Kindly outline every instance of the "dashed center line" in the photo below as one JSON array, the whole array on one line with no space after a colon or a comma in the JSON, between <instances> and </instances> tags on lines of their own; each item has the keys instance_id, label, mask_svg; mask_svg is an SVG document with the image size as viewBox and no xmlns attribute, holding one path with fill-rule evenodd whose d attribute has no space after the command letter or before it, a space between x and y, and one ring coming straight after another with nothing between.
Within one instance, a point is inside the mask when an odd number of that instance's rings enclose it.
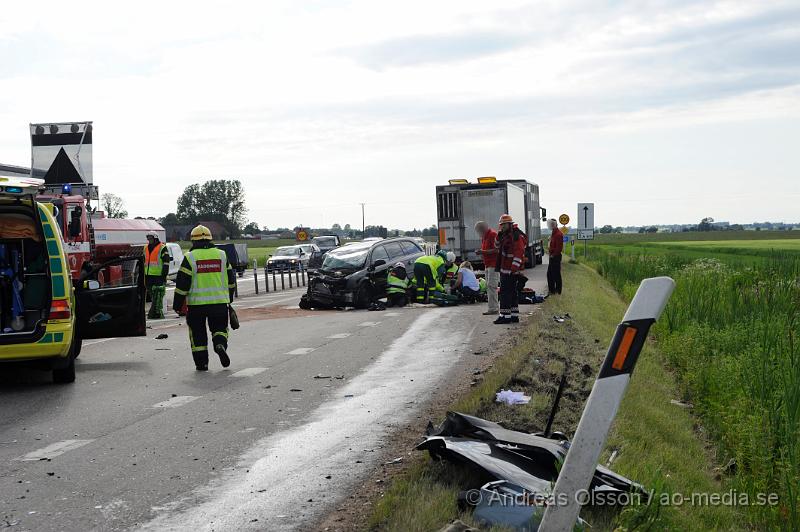
<instances>
[{"instance_id":1,"label":"dashed center line","mask_svg":"<svg viewBox=\"0 0 800 532\"><path fill-rule=\"evenodd\" d=\"M351 333L337 333L339 334L335 334L327 336L326 338L331 339L343 339L348 337L351 336Z\"/></svg>"},{"instance_id":2,"label":"dashed center line","mask_svg":"<svg viewBox=\"0 0 800 532\"><path fill-rule=\"evenodd\" d=\"M250 377L264 372L268 368L260 367L253 367L251 368L246 368L236 372L230 375L230 377Z\"/></svg>"},{"instance_id":3,"label":"dashed center line","mask_svg":"<svg viewBox=\"0 0 800 532\"><path fill-rule=\"evenodd\" d=\"M290 355L302 355L307 354L315 350L315 348L312 348L304 347L302 348L297 348L285 354Z\"/></svg>"},{"instance_id":4,"label":"dashed center line","mask_svg":"<svg viewBox=\"0 0 800 532\"><path fill-rule=\"evenodd\" d=\"M46 447L29 453L17 459L23 461L35 461L55 458L66 452L79 448L94 441L93 439L82 440L76 439L71 439L54 443Z\"/></svg>"},{"instance_id":5,"label":"dashed center line","mask_svg":"<svg viewBox=\"0 0 800 532\"><path fill-rule=\"evenodd\" d=\"M381 322L377 321L379 322L366 321L366 322L359 323L358 326L363 327L372 327L377 325L381 323Z\"/></svg>"},{"instance_id":6,"label":"dashed center line","mask_svg":"<svg viewBox=\"0 0 800 532\"><path fill-rule=\"evenodd\" d=\"M199 398L198 396L176 396L168 400L157 403L152 406L154 408L172 408L179 407L186 404Z\"/></svg>"}]
</instances>

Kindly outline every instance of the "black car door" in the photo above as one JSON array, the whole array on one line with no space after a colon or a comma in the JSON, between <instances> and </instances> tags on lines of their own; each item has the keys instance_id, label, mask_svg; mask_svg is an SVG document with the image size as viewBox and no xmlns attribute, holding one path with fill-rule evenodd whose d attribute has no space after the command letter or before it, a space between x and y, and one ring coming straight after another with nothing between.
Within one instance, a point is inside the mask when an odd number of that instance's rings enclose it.
<instances>
[{"instance_id":1,"label":"black car door","mask_svg":"<svg viewBox=\"0 0 800 532\"><path fill-rule=\"evenodd\" d=\"M373 287L373 293L378 297L383 297L386 291L388 270L391 266L389 263L389 256L384 246L380 245L373 248L370 256L369 269L369 274Z\"/></svg>"},{"instance_id":2,"label":"black car door","mask_svg":"<svg viewBox=\"0 0 800 532\"><path fill-rule=\"evenodd\" d=\"M133 336L146 336L145 305L145 289L142 256L115 259L98 266L82 275L80 282L76 283L77 325L80 338L85 339Z\"/></svg>"}]
</instances>

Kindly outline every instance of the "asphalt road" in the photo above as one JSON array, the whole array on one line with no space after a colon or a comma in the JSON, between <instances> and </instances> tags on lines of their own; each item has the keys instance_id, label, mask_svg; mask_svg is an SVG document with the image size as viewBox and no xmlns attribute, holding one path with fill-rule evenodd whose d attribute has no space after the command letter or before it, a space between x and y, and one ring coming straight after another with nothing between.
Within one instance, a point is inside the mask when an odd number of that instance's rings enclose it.
<instances>
[{"instance_id":1,"label":"asphalt road","mask_svg":"<svg viewBox=\"0 0 800 532\"><path fill-rule=\"evenodd\" d=\"M379 312L357 311L301 311L297 306L301 290L254 295L251 278L242 279L238 307L243 327L231 335L231 368L223 369L213 357L208 374L195 372L184 322L175 317L151 322L148 337L86 341L77 364L77 379L74 385L54 386L46 373L16 369L0 374L0 526L16 530L264 530L299 529L333 505L374 464L375 449L438 387L459 358L468 355L477 334L497 334L490 317L481 316L483 304L450 308L409 308ZM544 268L536 268L534 284L540 291ZM156 334L168 334L168 339L155 340Z\"/></svg>"}]
</instances>

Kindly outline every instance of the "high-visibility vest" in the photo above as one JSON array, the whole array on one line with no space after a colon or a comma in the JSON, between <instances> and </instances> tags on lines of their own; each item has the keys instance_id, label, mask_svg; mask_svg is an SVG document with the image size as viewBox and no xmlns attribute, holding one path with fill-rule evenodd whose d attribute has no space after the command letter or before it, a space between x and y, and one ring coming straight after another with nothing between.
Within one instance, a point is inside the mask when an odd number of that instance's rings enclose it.
<instances>
[{"instance_id":1,"label":"high-visibility vest","mask_svg":"<svg viewBox=\"0 0 800 532\"><path fill-rule=\"evenodd\" d=\"M459 269L458 265L453 264L451 267L446 270L445 274L445 278L447 281L454 280L456 277L459 270Z\"/></svg>"},{"instance_id":2,"label":"high-visibility vest","mask_svg":"<svg viewBox=\"0 0 800 532\"><path fill-rule=\"evenodd\" d=\"M479 281L479 292L483 294L487 293L487 283L485 279L486 278L480 278Z\"/></svg>"},{"instance_id":3,"label":"high-visibility vest","mask_svg":"<svg viewBox=\"0 0 800 532\"><path fill-rule=\"evenodd\" d=\"M387 294L392 294L396 293L401 294L405 293L408 287L409 283L408 279L401 279L397 277L391 273L389 273L387 279Z\"/></svg>"},{"instance_id":4,"label":"high-visibility vest","mask_svg":"<svg viewBox=\"0 0 800 532\"><path fill-rule=\"evenodd\" d=\"M418 263L424 264L429 267L436 282L436 288L441 289L439 274L438 270L442 267L445 263L444 259L437 255L423 255L415 260L415 264ZM419 287L419 280L418 285Z\"/></svg>"},{"instance_id":5,"label":"high-visibility vest","mask_svg":"<svg viewBox=\"0 0 800 532\"><path fill-rule=\"evenodd\" d=\"M153 249L152 252L149 248L149 244L144 246L145 267L145 276L161 276L162 274L164 265L161 256L161 251L164 246L160 241Z\"/></svg>"},{"instance_id":6,"label":"high-visibility vest","mask_svg":"<svg viewBox=\"0 0 800 532\"><path fill-rule=\"evenodd\" d=\"M230 300L227 272L228 267L227 258L225 252L216 248L202 248L189 251L186 256L191 267L192 284L187 297L187 304L191 306L195 305L228 304Z\"/></svg>"}]
</instances>

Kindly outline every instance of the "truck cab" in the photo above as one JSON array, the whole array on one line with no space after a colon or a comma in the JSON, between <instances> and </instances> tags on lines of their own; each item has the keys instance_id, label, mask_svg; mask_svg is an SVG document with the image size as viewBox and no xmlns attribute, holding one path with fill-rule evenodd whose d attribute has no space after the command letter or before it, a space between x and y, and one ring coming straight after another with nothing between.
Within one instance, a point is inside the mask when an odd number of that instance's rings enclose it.
<instances>
[{"instance_id":1,"label":"truck cab","mask_svg":"<svg viewBox=\"0 0 800 532\"><path fill-rule=\"evenodd\" d=\"M82 269L77 280L73 282L67 249L61 229L65 213L55 204L42 200L39 195L43 186L43 180L30 178L12 178L0 176L0 363L21 363L52 371L54 381L60 383L74 382L75 376L75 359L79 355L82 339L145 335L143 262L141 257L120 258ZM109 271L119 272L113 283Z\"/></svg>"}]
</instances>

